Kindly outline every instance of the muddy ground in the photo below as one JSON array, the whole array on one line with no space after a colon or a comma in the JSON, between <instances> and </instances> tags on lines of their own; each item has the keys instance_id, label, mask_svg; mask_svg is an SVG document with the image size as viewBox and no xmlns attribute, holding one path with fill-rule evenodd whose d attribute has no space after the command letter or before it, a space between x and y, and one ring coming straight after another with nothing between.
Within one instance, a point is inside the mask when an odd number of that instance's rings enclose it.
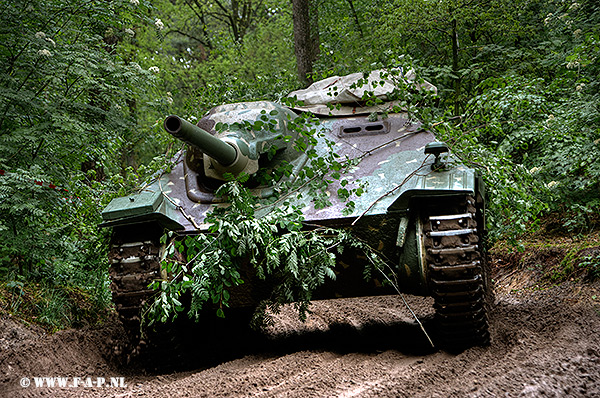
<instances>
[{"instance_id":1,"label":"muddy ground","mask_svg":"<svg viewBox=\"0 0 600 398\"><path fill-rule=\"evenodd\" d=\"M495 305L491 312L492 345L484 348L472 348L460 353L449 353L431 347L399 297L360 298L315 303L306 324L300 323L290 309L283 310L266 334L225 341L237 347L224 358L202 358L198 350L176 362L176 370L147 360L127 363L120 350L125 337L118 321L113 320L101 327L62 331L51 336L38 329L9 318L0 319L0 397L7 397L143 397L444 397L600 397L600 283L575 280L556 286L540 285L533 274L525 269L515 269L496 264L495 272L496 294ZM436 336L429 300L416 297L407 297L408 302L435 341ZM81 378L80 386L61 388L35 387L35 377L69 377L67 385L73 385L76 376ZM98 378L123 377L124 387L85 387L87 377L96 384ZM218 341L205 341L200 336L198 343L214 348Z\"/></svg>"}]
</instances>

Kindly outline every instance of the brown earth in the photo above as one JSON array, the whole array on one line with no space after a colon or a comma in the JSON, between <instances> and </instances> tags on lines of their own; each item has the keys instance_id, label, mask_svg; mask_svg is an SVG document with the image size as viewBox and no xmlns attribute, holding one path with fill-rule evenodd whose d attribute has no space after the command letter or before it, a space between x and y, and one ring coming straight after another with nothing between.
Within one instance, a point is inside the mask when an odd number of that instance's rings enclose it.
<instances>
[{"instance_id":1,"label":"brown earth","mask_svg":"<svg viewBox=\"0 0 600 398\"><path fill-rule=\"evenodd\" d=\"M115 319L102 327L63 331L49 336L36 327L26 326L11 318L0 319L0 397L81 397L255 397L372 397L600 397L600 283L577 279L554 286L540 280L540 272L520 266L506 258L497 257L495 263L496 300L491 316L493 342L490 347L469 349L459 354L432 349L400 298L395 296L315 302L306 323L301 323L289 307L277 316L274 324L264 335L235 341L240 349L228 357L209 364L202 356L192 355L179 364L179 371L160 369L150 373L157 363L123 364L124 359L119 350L125 340L120 324ZM82 387L60 388L36 387L34 377L66 377L92 378L124 377L125 387ZM431 320L430 300L407 296L408 302L435 341L435 326ZM198 339L198 345L216 346L217 342ZM31 381L30 387L21 387L20 382L25 376ZM544 260L546 253L533 262Z\"/></svg>"}]
</instances>

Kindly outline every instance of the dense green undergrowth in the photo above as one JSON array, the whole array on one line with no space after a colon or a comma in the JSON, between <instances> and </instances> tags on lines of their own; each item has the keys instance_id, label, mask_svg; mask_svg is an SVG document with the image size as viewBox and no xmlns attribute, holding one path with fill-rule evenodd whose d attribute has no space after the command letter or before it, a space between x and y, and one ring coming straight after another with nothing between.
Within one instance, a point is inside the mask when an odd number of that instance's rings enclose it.
<instances>
[{"instance_id":1,"label":"dense green undergrowth","mask_svg":"<svg viewBox=\"0 0 600 398\"><path fill-rule=\"evenodd\" d=\"M533 229L528 233L523 235L516 246L505 240L498 241L491 249L491 255L495 263L511 269L534 273L538 277L537 286L547 286L568 281L590 282L600 279L600 219L598 215L593 216L585 229L570 232L563 227L563 216L555 213L543 216L539 228Z\"/></svg>"},{"instance_id":2,"label":"dense green undergrowth","mask_svg":"<svg viewBox=\"0 0 600 398\"><path fill-rule=\"evenodd\" d=\"M111 314L110 299L106 293L106 287L99 291L90 290L76 287L72 284L58 285L49 285L47 280L43 280L38 283L34 283L30 280L23 278L22 281L14 280L0 284L0 317L13 316L21 319L29 323L40 325L47 331L51 333L66 328L99 324L106 320Z\"/></svg>"}]
</instances>

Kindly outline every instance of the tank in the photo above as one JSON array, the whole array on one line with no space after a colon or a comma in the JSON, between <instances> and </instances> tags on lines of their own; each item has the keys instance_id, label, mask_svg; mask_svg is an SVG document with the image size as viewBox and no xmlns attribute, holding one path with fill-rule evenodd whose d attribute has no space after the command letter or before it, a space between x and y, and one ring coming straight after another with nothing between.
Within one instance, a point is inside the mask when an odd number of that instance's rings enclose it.
<instances>
[{"instance_id":1,"label":"tank","mask_svg":"<svg viewBox=\"0 0 600 398\"><path fill-rule=\"evenodd\" d=\"M206 215L218 207L227 206L214 192L229 177L243 173L252 176L262 169L273 169L280 162L288 162L292 171L269 187L254 183L250 190L258 197L269 198L294 180L311 159L293 148L298 132L288 126L300 113L311 112L318 121L312 149L321 154L333 149L340 156L358 160L347 177L366 186L364 194L354 200L354 208L348 210L345 200L335 194L341 187L335 179L328 188L331 205L323 208L314 205L306 187L300 189L297 203L302 209L306 224L349 230L392 262L398 286L403 293L433 297L439 340L447 349L489 344L487 308L491 287L484 243L485 187L478 173L451 156L446 145L402 111L396 113L398 102L390 101L390 93L399 88L396 80L386 78L382 71L374 71L370 75L356 74L326 79L289 95L303 104L292 108L266 101L236 103L214 107L195 125L177 116L166 117L164 129L188 145L173 158L173 167L137 193L113 200L102 212L103 226L113 228L110 256L113 298L121 320L134 338L139 338L141 307L156 294L148 284L168 277L160 267L161 237L165 231L175 231L177 236L207 233ZM356 251L347 250L337 256L336 277L314 293L314 300L393 294L397 293L376 274L366 281L363 272L367 259ZM265 286L251 282L257 278L250 274L238 292L231 291L231 307L250 308L257 305ZM402 89L435 90L428 82L417 83L412 73L403 73ZM382 101L375 105L361 103L365 89ZM275 127L269 130L240 128L234 126L257 126L268 122ZM367 81L367 87L356 88L356 81Z\"/></svg>"}]
</instances>

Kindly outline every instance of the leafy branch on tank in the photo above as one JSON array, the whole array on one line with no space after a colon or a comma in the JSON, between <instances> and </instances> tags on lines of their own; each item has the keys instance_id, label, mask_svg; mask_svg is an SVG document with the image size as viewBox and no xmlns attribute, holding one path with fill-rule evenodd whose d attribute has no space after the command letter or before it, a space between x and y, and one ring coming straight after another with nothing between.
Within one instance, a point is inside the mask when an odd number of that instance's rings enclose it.
<instances>
[{"instance_id":1,"label":"leafy branch on tank","mask_svg":"<svg viewBox=\"0 0 600 398\"><path fill-rule=\"evenodd\" d=\"M182 295L191 294L191 304L186 314L191 318L199 319L202 310L208 302L215 306L217 316L224 317L230 300L230 289L245 283L241 274L244 261L248 261L259 279L276 278L278 282L271 296L265 299L269 304L264 308L275 309L283 303L295 302L299 311L299 316L304 320L314 290L323 284L327 278L335 279L335 255L329 251L335 248L340 252L350 239L349 232L323 228L303 230L302 213L290 207L278 208L261 218L255 218L254 207L257 199L236 180L222 185L219 194L226 194L231 204L227 209L218 209L206 219L212 224L208 233L171 240L167 246L162 258L162 268L174 277L153 282L152 288L161 292L145 313L150 326L157 321L164 322L175 318L186 309L182 302ZM189 261L183 260L179 254L183 252L192 257ZM257 314L257 320L265 314Z\"/></svg>"}]
</instances>

